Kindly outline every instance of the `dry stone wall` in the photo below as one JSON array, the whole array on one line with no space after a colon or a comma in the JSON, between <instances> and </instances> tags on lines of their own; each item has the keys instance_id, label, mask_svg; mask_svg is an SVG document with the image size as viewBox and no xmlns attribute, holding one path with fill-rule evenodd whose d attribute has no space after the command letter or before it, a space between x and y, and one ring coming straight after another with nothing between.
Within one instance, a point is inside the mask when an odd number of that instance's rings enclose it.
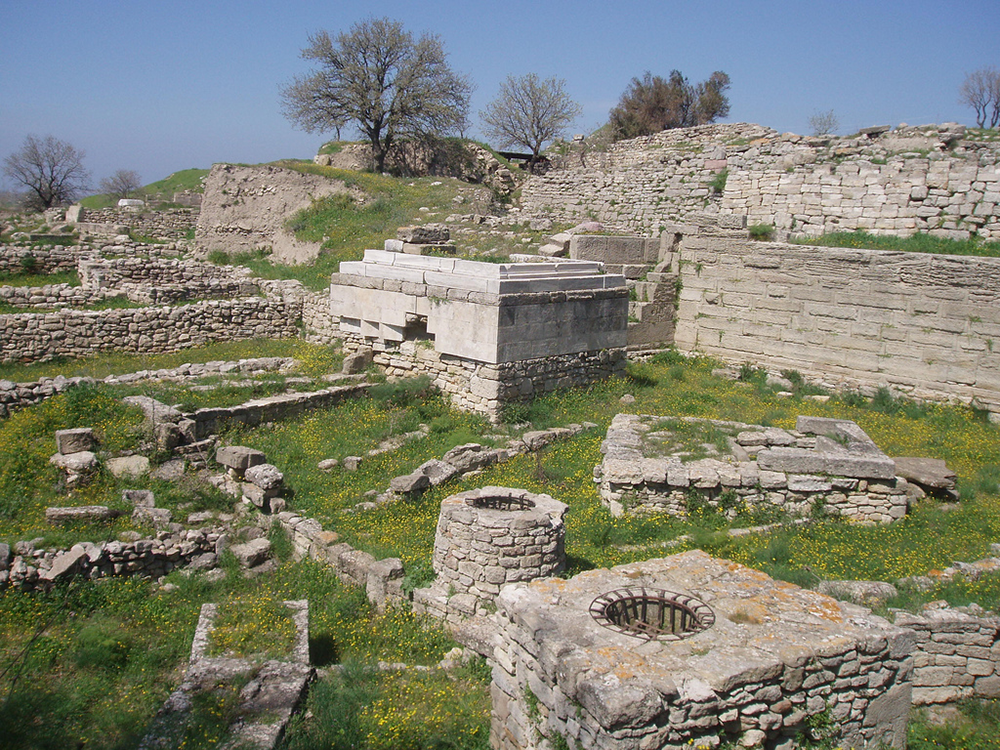
<instances>
[{"instance_id":1,"label":"dry stone wall","mask_svg":"<svg viewBox=\"0 0 1000 750\"><path fill-rule=\"evenodd\" d=\"M833 249L750 241L744 233L716 231L713 235L684 234L672 270L679 275L681 287L675 341L680 350L702 352L736 363L755 361L775 370L794 369L832 388L849 387L871 389L884 385L921 400L951 400L974 404L1000 415L1000 273L1000 259L854 249Z\"/></svg>"},{"instance_id":2,"label":"dry stone wall","mask_svg":"<svg viewBox=\"0 0 1000 750\"><path fill-rule=\"evenodd\" d=\"M0 328L4 333L0 346L0 363L44 361L59 357L81 357L108 350L156 353L174 351L215 341L260 338L287 338L297 336L299 312L277 299L252 297L232 300L210 300L177 307L156 307L99 311L65 310L48 313L31 313L0 315Z\"/></svg>"},{"instance_id":3,"label":"dry stone wall","mask_svg":"<svg viewBox=\"0 0 1000 750\"><path fill-rule=\"evenodd\" d=\"M95 253L95 249L85 245L71 245L67 246L22 244L0 244L0 274L16 274L24 272L26 262L33 265L33 273L44 274L51 274L63 271L75 270L79 262ZM30 261L25 260L30 257Z\"/></svg>"},{"instance_id":4,"label":"dry stone wall","mask_svg":"<svg viewBox=\"0 0 1000 750\"><path fill-rule=\"evenodd\" d=\"M504 587L497 600L495 661L493 670L491 745L504 750L557 746L559 736L572 747L602 750L648 748L671 750L731 742L746 747L789 747L814 717L828 716L844 747L904 747L910 705L914 634L860 608L772 579L761 573L696 550L667 558L584 572L567 581L555 578ZM662 600L674 598L698 613L697 622L654 621ZM648 607L605 609L612 601L647 601Z\"/></svg>"},{"instance_id":5,"label":"dry stone wall","mask_svg":"<svg viewBox=\"0 0 1000 750\"><path fill-rule=\"evenodd\" d=\"M968 698L994 699L1000 696L1000 618L987 613L973 614L949 608L926 610L920 614L897 612L894 619L896 625L913 630L916 636L913 682L913 702L917 705L953 702Z\"/></svg>"},{"instance_id":6,"label":"dry stone wall","mask_svg":"<svg viewBox=\"0 0 1000 750\"><path fill-rule=\"evenodd\" d=\"M523 211L571 222L593 217L612 228L655 234L662 224L682 220L691 213L707 209L726 215L746 216L751 224L773 224L781 237L791 233L813 236L828 232L861 229L877 233L908 235L918 231L956 238L1000 239L1000 144L967 140L962 126L901 127L892 132L816 138L780 133L758 125L742 123L671 130L614 144L605 153L572 152L559 168L528 180L523 188Z\"/></svg>"},{"instance_id":7,"label":"dry stone wall","mask_svg":"<svg viewBox=\"0 0 1000 750\"><path fill-rule=\"evenodd\" d=\"M165 239L181 239L186 237L194 230L198 217L198 210L188 208L163 211L138 211L114 208L96 210L81 208L77 211L68 214L79 231L90 234L105 234L118 233L118 229L124 227L136 234Z\"/></svg>"}]
</instances>

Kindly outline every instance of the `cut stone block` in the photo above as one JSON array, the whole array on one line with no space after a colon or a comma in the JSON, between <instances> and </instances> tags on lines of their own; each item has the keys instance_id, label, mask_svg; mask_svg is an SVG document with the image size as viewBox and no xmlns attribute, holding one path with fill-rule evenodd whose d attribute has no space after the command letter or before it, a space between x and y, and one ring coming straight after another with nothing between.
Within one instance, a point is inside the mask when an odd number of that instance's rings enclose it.
<instances>
[{"instance_id":1,"label":"cut stone block","mask_svg":"<svg viewBox=\"0 0 1000 750\"><path fill-rule=\"evenodd\" d=\"M76 506L74 507L50 507L46 509L46 520L53 525L76 522L101 522L110 520L121 514L105 506Z\"/></svg>"},{"instance_id":2,"label":"cut stone block","mask_svg":"<svg viewBox=\"0 0 1000 750\"><path fill-rule=\"evenodd\" d=\"M250 467L265 463L266 457L262 452L245 446L221 446L216 453L216 461L224 466L242 474Z\"/></svg>"},{"instance_id":3,"label":"cut stone block","mask_svg":"<svg viewBox=\"0 0 1000 750\"><path fill-rule=\"evenodd\" d=\"M274 465L265 463L252 466L245 471L245 479L249 482L264 490L271 490L280 489L283 484L283 473Z\"/></svg>"},{"instance_id":4,"label":"cut stone block","mask_svg":"<svg viewBox=\"0 0 1000 750\"><path fill-rule=\"evenodd\" d=\"M96 444L96 442L92 428L75 428L73 429L57 430L55 434L57 447L57 450L60 454L67 455L78 453L84 451L92 451Z\"/></svg>"}]
</instances>

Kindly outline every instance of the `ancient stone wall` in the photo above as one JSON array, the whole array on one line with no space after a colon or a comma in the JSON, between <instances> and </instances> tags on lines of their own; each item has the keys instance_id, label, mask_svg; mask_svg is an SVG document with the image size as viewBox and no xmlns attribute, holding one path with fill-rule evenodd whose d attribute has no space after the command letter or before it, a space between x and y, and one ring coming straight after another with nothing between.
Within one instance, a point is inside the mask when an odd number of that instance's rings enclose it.
<instances>
[{"instance_id":1,"label":"ancient stone wall","mask_svg":"<svg viewBox=\"0 0 1000 750\"><path fill-rule=\"evenodd\" d=\"M125 209L111 208L97 210L81 208L79 212L70 216L76 219L75 224L81 233L100 234L118 233L116 228L125 227L135 234L164 239L181 239L186 237L194 230L198 217L198 209L172 209L165 211L137 211Z\"/></svg>"},{"instance_id":2,"label":"ancient stone wall","mask_svg":"<svg viewBox=\"0 0 1000 750\"><path fill-rule=\"evenodd\" d=\"M629 512L654 512L685 516L702 503L732 517L741 509L774 506L789 514L803 516L819 513L842 516L862 523L888 523L903 518L907 509L905 486L897 480L895 465L852 421L799 417L794 431L722 421L618 414L613 420L601 449L606 454L599 469L601 500L616 515ZM729 444L725 453L710 444L721 435ZM710 456L698 459L691 455L698 440L704 441L699 448Z\"/></svg>"},{"instance_id":3,"label":"ancient stone wall","mask_svg":"<svg viewBox=\"0 0 1000 750\"><path fill-rule=\"evenodd\" d=\"M210 300L177 307L156 307L99 311L65 310L48 313L28 313L0 315L0 329L4 333L0 342L0 363L42 361L60 357L81 357L108 350L156 353L174 351L215 341L257 338L284 338L297 336L299 311L276 299L252 297L232 300Z\"/></svg>"},{"instance_id":4,"label":"ancient stone wall","mask_svg":"<svg viewBox=\"0 0 1000 750\"><path fill-rule=\"evenodd\" d=\"M0 302L19 308L45 308L82 307L100 302L107 298L121 295L115 290L95 289L63 283L36 287L19 287L0 285Z\"/></svg>"},{"instance_id":5,"label":"ancient stone wall","mask_svg":"<svg viewBox=\"0 0 1000 750\"><path fill-rule=\"evenodd\" d=\"M120 289L130 301L146 304L168 304L183 300L200 299L219 299L252 296L261 291L247 269L241 267L217 266L211 264L173 259L127 257L104 260L84 260L79 263L79 274L82 286L89 289Z\"/></svg>"},{"instance_id":6,"label":"ancient stone wall","mask_svg":"<svg viewBox=\"0 0 1000 750\"><path fill-rule=\"evenodd\" d=\"M835 738L846 747L904 747L911 692L913 633L872 615L868 610L784 583L730 561L717 560L698 550L679 555L582 573L568 580L550 579L506 586L497 598L495 665L493 671L491 745L502 750L517 750L565 744L578 748L612 750L652 747L672 750L730 742L747 747L791 747L797 734L825 716ZM680 602L684 610L667 607L666 601Z\"/></svg>"},{"instance_id":7,"label":"ancient stone wall","mask_svg":"<svg viewBox=\"0 0 1000 750\"><path fill-rule=\"evenodd\" d=\"M858 387L870 389L884 385L916 398L974 403L1000 415L1000 360L995 351L1000 345L1000 259L839 248L835 249L749 241L745 233L716 231L714 235L684 234L672 268L681 278L675 342L681 351L699 351L736 363L751 361L775 370L794 369L831 388Z\"/></svg>"},{"instance_id":8,"label":"ancient stone wall","mask_svg":"<svg viewBox=\"0 0 1000 750\"><path fill-rule=\"evenodd\" d=\"M31 264L31 273L49 274L65 271L75 270L81 259L93 256L95 249L89 246L73 245L64 246L56 245L0 244L0 274L18 274L26 271L26 264ZM26 258L33 259L27 262Z\"/></svg>"},{"instance_id":9,"label":"ancient stone wall","mask_svg":"<svg viewBox=\"0 0 1000 750\"><path fill-rule=\"evenodd\" d=\"M464 617L489 614L503 584L557 575L565 569L564 518L568 506L547 495L500 487L483 487L449 496L442 503L435 537L433 567L437 577L430 588L415 590L413 599L415 611L430 613L442 619L458 622Z\"/></svg>"},{"instance_id":10,"label":"ancient stone wall","mask_svg":"<svg viewBox=\"0 0 1000 750\"><path fill-rule=\"evenodd\" d=\"M913 704L920 705L953 702L968 698L994 699L1000 696L1000 619L992 615L974 615L952 609L928 610L919 615L906 612L897 612L893 621L896 625L910 629L916 634L916 650L914 658L913 691Z\"/></svg>"},{"instance_id":11,"label":"ancient stone wall","mask_svg":"<svg viewBox=\"0 0 1000 750\"><path fill-rule=\"evenodd\" d=\"M773 224L781 238L791 233L814 236L826 232L862 229L876 233L908 235L918 231L958 238L1000 239L1000 145L966 140L961 126L905 128L882 134L813 138L781 133L756 125L740 123L669 130L650 136L615 143L605 152L572 151L557 169L529 179L522 190L523 212L572 222L593 218L612 228L656 234L660 226L707 209L726 215L746 216L751 224Z\"/></svg>"},{"instance_id":12,"label":"ancient stone wall","mask_svg":"<svg viewBox=\"0 0 1000 750\"><path fill-rule=\"evenodd\" d=\"M428 375L435 386L448 396L453 404L463 410L481 413L493 420L500 420L504 404L530 400L534 396L562 388L588 384L607 377L625 373L626 352L624 347L539 358L495 365L483 363L440 353L420 342L408 341L401 342L371 341L359 336L350 335L345 338L344 349L350 352L369 345L374 350L374 362L383 367L389 377L409 377Z\"/></svg>"},{"instance_id":13,"label":"ancient stone wall","mask_svg":"<svg viewBox=\"0 0 1000 750\"><path fill-rule=\"evenodd\" d=\"M207 527L163 534L153 539L143 539L127 542L115 540L98 544L86 542L76 544L70 550L51 549L31 547L9 561L2 559L3 567L0 571L0 590L8 585L27 590L76 574L92 579L114 576L126 576L137 575L154 578L162 577L174 569L189 564L195 557L217 551L216 545L226 529Z\"/></svg>"}]
</instances>

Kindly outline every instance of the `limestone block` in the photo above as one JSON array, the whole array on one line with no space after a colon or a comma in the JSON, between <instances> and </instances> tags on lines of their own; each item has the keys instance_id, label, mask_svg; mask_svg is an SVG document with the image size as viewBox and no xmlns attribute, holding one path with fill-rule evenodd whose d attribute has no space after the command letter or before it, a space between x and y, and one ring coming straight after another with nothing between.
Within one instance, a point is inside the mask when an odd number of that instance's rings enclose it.
<instances>
[{"instance_id":1,"label":"limestone block","mask_svg":"<svg viewBox=\"0 0 1000 750\"><path fill-rule=\"evenodd\" d=\"M247 469L244 474L246 480L259 488L266 490L273 490L280 489L283 484L283 473L273 465L264 463L252 466Z\"/></svg>"},{"instance_id":2,"label":"limestone block","mask_svg":"<svg viewBox=\"0 0 1000 750\"><path fill-rule=\"evenodd\" d=\"M78 506L74 507L51 507L46 509L46 521L52 525L59 525L63 523L84 522L103 522L117 517L120 513L105 506Z\"/></svg>"},{"instance_id":3,"label":"limestone block","mask_svg":"<svg viewBox=\"0 0 1000 750\"><path fill-rule=\"evenodd\" d=\"M57 447L57 451L64 455L68 455L84 451L92 451L96 444L96 442L92 428L77 428L73 429L57 430L55 434Z\"/></svg>"},{"instance_id":4,"label":"limestone block","mask_svg":"<svg viewBox=\"0 0 1000 750\"><path fill-rule=\"evenodd\" d=\"M56 454L51 457L49 462L70 474L83 475L87 475L92 473L97 470L99 463L95 454L89 451L80 451L68 455Z\"/></svg>"},{"instance_id":5,"label":"limestone block","mask_svg":"<svg viewBox=\"0 0 1000 750\"><path fill-rule=\"evenodd\" d=\"M148 457L136 455L108 459L105 465L112 475L119 478L137 478L149 473L150 463Z\"/></svg>"},{"instance_id":6,"label":"limestone block","mask_svg":"<svg viewBox=\"0 0 1000 750\"><path fill-rule=\"evenodd\" d=\"M243 544L231 545L229 548L243 568L248 568L255 567L261 564L269 558L271 554L271 544L266 538L262 537Z\"/></svg>"},{"instance_id":7,"label":"limestone block","mask_svg":"<svg viewBox=\"0 0 1000 750\"><path fill-rule=\"evenodd\" d=\"M216 453L216 461L224 466L240 473L244 472L249 468L265 462L265 455L260 451L244 446L220 446Z\"/></svg>"}]
</instances>

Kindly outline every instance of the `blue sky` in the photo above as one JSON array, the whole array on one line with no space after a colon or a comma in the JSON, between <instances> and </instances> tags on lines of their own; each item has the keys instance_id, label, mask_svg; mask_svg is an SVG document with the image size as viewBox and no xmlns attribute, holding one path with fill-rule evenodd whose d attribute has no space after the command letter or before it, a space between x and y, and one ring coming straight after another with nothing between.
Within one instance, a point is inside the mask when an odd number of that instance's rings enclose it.
<instances>
[{"instance_id":1,"label":"blue sky","mask_svg":"<svg viewBox=\"0 0 1000 750\"><path fill-rule=\"evenodd\" d=\"M324 28L334 34L365 18L382 15L401 21L411 32L438 34L454 69L470 76L476 86L472 104L474 114L495 96L502 79L531 72L563 78L584 112L572 132L588 132L603 123L631 79L647 70L664 77L679 68L694 84L720 69L731 75L731 121L755 122L783 131L807 133L809 115L834 109L844 134L870 125L953 121L974 124L972 110L958 103L958 89L966 73L987 65L1000 66L1000 1L788 0L729 2L686 0L551 1L403 0L265 2L261 0L0 0L0 158L18 149L27 134L53 135L82 149L95 182L118 169L134 169L149 183L175 171L225 161L255 163L287 157L310 158L326 137L298 132L280 115L280 86L310 69L299 55L310 33Z\"/></svg>"}]
</instances>

